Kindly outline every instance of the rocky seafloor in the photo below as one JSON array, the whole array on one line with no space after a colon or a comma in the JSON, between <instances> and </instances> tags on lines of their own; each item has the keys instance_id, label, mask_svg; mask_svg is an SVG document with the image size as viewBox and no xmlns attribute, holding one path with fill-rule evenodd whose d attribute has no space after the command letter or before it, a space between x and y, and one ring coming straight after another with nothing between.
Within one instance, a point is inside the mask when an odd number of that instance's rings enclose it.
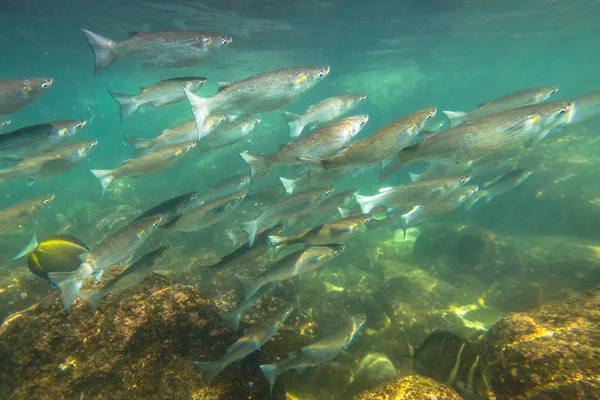
<instances>
[{"instance_id":1,"label":"rocky seafloor","mask_svg":"<svg viewBox=\"0 0 600 400\"><path fill-rule=\"evenodd\" d=\"M229 273L218 274L208 283L197 273L199 264L209 264L219 258L212 250L190 258L173 256L159 271L124 295L107 295L96 314L79 299L69 310L63 310L55 294L44 281L35 280L24 267L3 270L0 310L5 321L0 329L0 392L8 399L102 398L197 399L317 399L431 399L478 398L521 399L594 398L600 396L600 386L594 361L600 357L597 327L600 320L600 284L593 243L561 238L520 238L458 225L433 225L402 240L401 231L369 231L369 247L346 254L341 260L322 269L283 283L273 294L295 306L293 314L270 342L240 363L229 365L214 382L207 383L192 362L217 360L242 332L271 310L272 298L265 299L253 312L243 318L240 330L236 336L216 313L234 304L235 282ZM272 395L258 365L275 362L330 330L348 316L360 312L367 314L367 323L350 347L333 360L300 373L287 372L277 381ZM418 348L429 334L441 331L452 332L473 344L478 356L470 389L442 378L422 366L417 376L411 347ZM361 359L379 353L393 366L396 378L379 383L377 370L368 371L367 379L358 379L357 370ZM240 273L256 273L256 266L241 266ZM222 293L213 300L207 293Z\"/></svg>"}]
</instances>

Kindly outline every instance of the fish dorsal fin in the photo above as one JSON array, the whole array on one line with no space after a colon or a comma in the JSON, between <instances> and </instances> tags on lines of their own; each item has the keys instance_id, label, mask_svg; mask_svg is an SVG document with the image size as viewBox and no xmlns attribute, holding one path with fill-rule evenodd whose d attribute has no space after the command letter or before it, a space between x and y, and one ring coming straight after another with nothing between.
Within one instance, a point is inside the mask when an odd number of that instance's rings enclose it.
<instances>
[{"instance_id":1,"label":"fish dorsal fin","mask_svg":"<svg viewBox=\"0 0 600 400\"><path fill-rule=\"evenodd\" d=\"M132 38L138 36L147 34L145 33L147 32L136 31L130 31L129 33L129 37Z\"/></svg>"},{"instance_id":2,"label":"fish dorsal fin","mask_svg":"<svg viewBox=\"0 0 600 400\"><path fill-rule=\"evenodd\" d=\"M218 93L219 92L225 89L231 85L233 83L231 82L217 82L218 89Z\"/></svg>"},{"instance_id":3,"label":"fish dorsal fin","mask_svg":"<svg viewBox=\"0 0 600 400\"><path fill-rule=\"evenodd\" d=\"M488 104L490 103L488 102L482 102L476 107L479 108L489 105Z\"/></svg>"}]
</instances>

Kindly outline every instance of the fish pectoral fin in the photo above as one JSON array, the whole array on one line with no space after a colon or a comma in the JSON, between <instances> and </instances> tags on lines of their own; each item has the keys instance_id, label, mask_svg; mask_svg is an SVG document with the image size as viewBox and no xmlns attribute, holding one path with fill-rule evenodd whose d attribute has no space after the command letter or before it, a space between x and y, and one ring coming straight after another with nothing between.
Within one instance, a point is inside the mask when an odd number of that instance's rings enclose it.
<instances>
[{"instance_id":1,"label":"fish pectoral fin","mask_svg":"<svg viewBox=\"0 0 600 400\"><path fill-rule=\"evenodd\" d=\"M540 118L540 116L536 114L527 117L521 121L515 124L507 129L506 132L509 133L513 134L524 130L532 128L536 121L537 122Z\"/></svg>"}]
</instances>

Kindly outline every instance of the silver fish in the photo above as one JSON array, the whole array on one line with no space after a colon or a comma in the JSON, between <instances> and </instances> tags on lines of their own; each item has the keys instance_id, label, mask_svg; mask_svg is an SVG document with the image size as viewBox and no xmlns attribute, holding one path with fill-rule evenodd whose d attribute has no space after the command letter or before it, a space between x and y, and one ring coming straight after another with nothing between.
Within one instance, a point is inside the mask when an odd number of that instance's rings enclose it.
<instances>
[{"instance_id":1,"label":"silver fish","mask_svg":"<svg viewBox=\"0 0 600 400\"><path fill-rule=\"evenodd\" d=\"M204 370L204 376L207 381L212 381L225 367L234 362L241 360L250 354L259 349L269 340L273 337L291 313L293 307L286 305L283 309L275 312L252 328L241 337L232 345L228 347L225 355L218 360L213 362L194 362L194 365Z\"/></svg>"},{"instance_id":2,"label":"silver fish","mask_svg":"<svg viewBox=\"0 0 600 400\"><path fill-rule=\"evenodd\" d=\"M173 167L181 162L186 155L196 146L196 142L185 142L168 146L129 160L124 161L119 167L111 170L90 170L91 173L98 179L102 186L102 194L104 194L111 183L116 179L128 176L133 177L158 173Z\"/></svg>"},{"instance_id":3,"label":"silver fish","mask_svg":"<svg viewBox=\"0 0 600 400\"><path fill-rule=\"evenodd\" d=\"M0 81L0 116L16 112L35 101L53 85L53 78L25 78L23 79Z\"/></svg>"},{"instance_id":4,"label":"silver fish","mask_svg":"<svg viewBox=\"0 0 600 400\"><path fill-rule=\"evenodd\" d=\"M184 87L191 92L195 92L201 88L206 82L206 78L200 77L182 77L163 80L150 85L140 87L140 92L133 95L126 94L114 91L109 92L113 98L120 106L120 119L124 120L132 115L140 106L147 105L151 108L159 107L179 102L187 99L183 90Z\"/></svg>"},{"instance_id":5,"label":"silver fish","mask_svg":"<svg viewBox=\"0 0 600 400\"><path fill-rule=\"evenodd\" d=\"M240 154L251 170L251 175L253 180L261 177L265 175L271 167L286 165L301 165L302 163L299 159L303 157L324 157L335 153L347 144L361 131L368 121L368 115L358 115L325 125L294 141L288 143L281 146L280 150L272 154L266 155L246 151Z\"/></svg>"},{"instance_id":6,"label":"silver fish","mask_svg":"<svg viewBox=\"0 0 600 400\"><path fill-rule=\"evenodd\" d=\"M290 354L288 358L276 364L260 365L261 370L269 382L272 393L274 384L278 376L290 369L295 369L298 371L302 371L308 367L314 366L330 360L337 356L342 350L347 349L366 322L366 314L356 314L351 317L345 325L337 329L329 335L317 341Z\"/></svg>"},{"instance_id":7,"label":"silver fish","mask_svg":"<svg viewBox=\"0 0 600 400\"><path fill-rule=\"evenodd\" d=\"M234 211L239 206L246 196L246 192L242 190L210 200L181 215L173 224L168 227L171 231L189 232L200 231L206 229L219 223Z\"/></svg>"},{"instance_id":8,"label":"silver fish","mask_svg":"<svg viewBox=\"0 0 600 400\"><path fill-rule=\"evenodd\" d=\"M15 160L19 160L36 153L42 153L53 149L62 144L75 135L86 126L86 120L77 119L71 120L54 121L43 124L34 125L25 127L9 132L4 133L0 135L0 158Z\"/></svg>"},{"instance_id":9,"label":"silver fish","mask_svg":"<svg viewBox=\"0 0 600 400\"><path fill-rule=\"evenodd\" d=\"M48 194L24 200L10 206L4 209L0 210L0 235L10 233L16 230L33 219L44 207L52 202L55 198L55 194Z\"/></svg>"},{"instance_id":10,"label":"silver fish","mask_svg":"<svg viewBox=\"0 0 600 400\"><path fill-rule=\"evenodd\" d=\"M457 126L430 137L423 141L402 150L398 156L401 162L406 163L417 161L435 161L447 163L471 162L481 157L510 150L531 142L535 144L543 139L549 132L567 124L570 120L574 104L566 101L545 103L523 107L495 114L472 121L467 124Z\"/></svg>"},{"instance_id":11,"label":"silver fish","mask_svg":"<svg viewBox=\"0 0 600 400\"><path fill-rule=\"evenodd\" d=\"M364 213L369 213L374 208L378 206L385 206L388 208L396 208L428 204L437 202L446 197L456 189L466 184L470 179L470 175L455 176L435 178L406 183L392 188L385 188L381 189L379 194L372 196L364 196L357 194L356 199Z\"/></svg>"},{"instance_id":12,"label":"silver fish","mask_svg":"<svg viewBox=\"0 0 600 400\"><path fill-rule=\"evenodd\" d=\"M525 89L511 93L507 95L491 101L482 103L474 110L467 112L443 111L450 123L450 128L459 125L487 116L512 109L544 102L558 92L558 87L536 87Z\"/></svg>"},{"instance_id":13,"label":"silver fish","mask_svg":"<svg viewBox=\"0 0 600 400\"><path fill-rule=\"evenodd\" d=\"M268 238L270 242L274 247L277 254L283 247L296 244L301 244L313 246L324 245L341 242L357 233L371 221L372 217L370 214L359 214L329 222L309 229L304 229L295 235L287 236L270 235Z\"/></svg>"},{"instance_id":14,"label":"silver fish","mask_svg":"<svg viewBox=\"0 0 600 400\"><path fill-rule=\"evenodd\" d=\"M139 156L166 146L191 141L197 141L202 139L198 137L198 131L196 125L195 120L189 120L172 127L162 130L157 137L150 139L146 139L129 136L125 137L126 142L133 147ZM227 116L223 114L209 115L205 122L205 135L208 135L221 125L227 121Z\"/></svg>"},{"instance_id":15,"label":"silver fish","mask_svg":"<svg viewBox=\"0 0 600 400\"><path fill-rule=\"evenodd\" d=\"M86 158L91 150L97 145L97 139L89 139L68 143L48 152L31 156L11 167L0 170L0 184L15 179L27 179L30 185L40 179L44 179L67 171Z\"/></svg>"},{"instance_id":16,"label":"silver fish","mask_svg":"<svg viewBox=\"0 0 600 400\"><path fill-rule=\"evenodd\" d=\"M236 275L236 277L243 287L245 300L251 298L262 286L274 281L282 281L313 270L325 264L341 254L344 250L346 246L339 244L331 244L323 246L312 246L292 253L275 262L273 265L269 266L265 272L259 276L255 278Z\"/></svg>"},{"instance_id":17,"label":"silver fish","mask_svg":"<svg viewBox=\"0 0 600 400\"><path fill-rule=\"evenodd\" d=\"M298 115L288 112L284 112L284 117L288 125L290 130L289 134L290 138L295 138L301 135L306 126L319 126L336 120L341 118L357 108L359 104L367 98L367 95L363 93L347 93L341 95L325 99L309 107L303 115Z\"/></svg>"},{"instance_id":18,"label":"silver fish","mask_svg":"<svg viewBox=\"0 0 600 400\"><path fill-rule=\"evenodd\" d=\"M311 169L328 171L343 168L361 168L396 156L398 152L413 142L416 136L423 128L436 114L436 108L428 108L411 113L396 120L357 142L352 144L336 155L329 158L321 159L310 157L300 157L301 161L305 162Z\"/></svg>"},{"instance_id":19,"label":"silver fish","mask_svg":"<svg viewBox=\"0 0 600 400\"><path fill-rule=\"evenodd\" d=\"M217 183L211 186L203 193L199 195L199 202L203 203L204 202L210 199L230 193L241 190L250 185L251 183L250 174L238 174L224 179Z\"/></svg>"},{"instance_id":20,"label":"silver fish","mask_svg":"<svg viewBox=\"0 0 600 400\"><path fill-rule=\"evenodd\" d=\"M215 149L229 146L245 138L253 132L257 128L261 121L261 118L256 117L254 118L238 118L231 122L227 122L222 124L200 141L198 145L199 149Z\"/></svg>"},{"instance_id":21,"label":"silver fish","mask_svg":"<svg viewBox=\"0 0 600 400\"><path fill-rule=\"evenodd\" d=\"M95 65L94 73L96 75L104 71L117 60L128 58L140 60L143 64L161 67L184 67L198 65L202 60L216 51L229 45L232 41L231 36L212 32L203 32L190 30L170 31L151 33L133 32L129 39L122 41L115 41L86 30L81 30L93 53Z\"/></svg>"},{"instance_id":22,"label":"silver fish","mask_svg":"<svg viewBox=\"0 0 600 400\"><path fill-rule=\"evenodd\" d=\"M458 208L475 195L479 188L477 185L468 185L457 189L448 196L438 202L425 205L421 205L417 206L410 211L400 216L400 225L403 230L404 236L405 238L407 229L421 224L433 218L450 212Z\"/></svg>"},{"instance_id":23,"label":"silver fish","mask_svg":"<svg viewBox=\"0 0 600 400\"><path fill-rule=\"evenodd\" d=\"M48 276L50 283L58 288L61 302L64 308L68 308L75 299L84 280L93 273L95 279L99 280L105 269L115 265L126 263L158 227L162 218L159 214L131 223L104 239L101 244L90 252L81 254L82 263L74 272L50 272Z\"/></svg>"},{"instance_id":24,"label":"silver fish","mask_svg":"<svg viewBox=\"0 0 600 400\"><path fill-rule=\"evenodd\" d=\"M504 174L498 177L494 180L488 183L465 203L465 209L469 209L481 199L485 199L486 202L491 201L493 197L501 195L510 191L521 185L526 179L530 177L532 173L530 170L522 169L518 169Z\"/></svg>"},{"instance_id":25,"label":"silver fish","mask_svg":"<svg viewBox=\"0 0 600 400\"><path fill-rule=\"evenodd\" d=\"M231 113L254 114L281 108L295 101L327 76L330 70L329 66L325 65L289 68L270 71L251 76L243 80L231 83L221 83L218 92L210 97L204 98L195 95L189 91L185 90L201 136L205 120L209 114L220 113Z\"/></svg>"},{"instance_id":26,"label":"silver fish","mask_svg":"<svg viewBox=\"0 0 600 400\"><path fill-rule=\"evenodd\" d=\"M329 197L334 190L333 186L329 186L308 190L295 194L277 202L266 209L260 216L253 220L241 223L240 226L248 235L249 247L253 245L256 234L263 226L267 226L293 217L298 214L304 212L317 205Z\"/></svg>"},{"instance_id":27,"label":"silver fish","mask_svg":"<svg viewBox=\"0 0 600 400\"><path fill-rule=\"evenodd\" d=\"M181 215L190 210L194 205L199 203L197 193L195 192L190 192L174 197L162 202L143 213L131 222L135 222L150 216L159 215L162 217L160 226L164 226L174 221Z\"/></svg>"},{"instance_id":28,"label":"silver fish","mask_svg":"<svg viewBox=\"0 0 600 400\"><path fill-rule=\"evenodd\" d=\"M80 294L81 299L90 305L95 312L100 302L108 293L115 293L119 294L129 289L145 279L153 273L157 264L166 254L170 250L170 246L166 245L158 248L144 255L124 271L101 288L88 291Z\"/></svg>"}]
</instances>

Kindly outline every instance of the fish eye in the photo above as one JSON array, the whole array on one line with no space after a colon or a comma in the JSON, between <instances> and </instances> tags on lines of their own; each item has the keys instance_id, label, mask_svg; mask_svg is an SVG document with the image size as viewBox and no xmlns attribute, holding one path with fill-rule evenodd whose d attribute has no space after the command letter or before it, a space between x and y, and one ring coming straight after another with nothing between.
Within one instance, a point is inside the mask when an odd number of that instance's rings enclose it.
<instances>
[{"instance_id":1,"label":"fish eye","mask_svg":"<svg viewBox=\"0 0 600 400\"><path fill-rule=\"evenodd\" d=\"M364 223L368 223L370 220L371 219L368 218L364 219Z\"/></svg>"},{"instance_id":2,"label":"fish eye","mask_svg":"<svg viewBox=\"0 0 600 400\"><path fill-rule=\"evenodd\" d=\"M226 37L224 37L221 39L222 45L227 45L228 41Z\"/></svg>"},{"instance_id":3,"label":"fish eye","mask_svg":"<svg viewBox=\"0 0 600 400\"><path fill-rule=\"evenodd\" d=\"M50 200L49 199L45 199L43 202L43 204L49 204L50 202Z\"/></svg>"},{"instance_id":4,"label":"fish eye","mask_svg":"<svg viewBox=\"0 0 600 400\"><path fill-rule=\"evenodd\" d=\"M426 118L426 121L430 121L432 118L431 114L430 116L429 114Z\"/></svg>"},{"instance_id":5,"label":"fish eye","mask_svg":"<svg viewBox=\"0 0 600 400\"><path fill-rule=\"evenodd\" d=\"M466 183L467 179L466 181L466 178L462 178L460 181L460 183Z\"/></svg>"},{"instance_id":6,"label":"fish eye","mask_svg":"<svg viewBox=\"0 0 600 400\"><path fill-rule=\"evenodd\" d=\"M565 114L567 112L567 108L566 107L562 107L558 112L557 115L560 115L558 116Z\"/></svg>"},{"instance_id":7,"label":"fish eye","mask_svg":"<svg viewBox=\"0 0 600 400\"><path fill-rule=\"evenodd\" d=\"M240 201L244 199L244 195L240 195L239 197L238 195L238 200L240 200Z\"/></svg>"},{"instance_id":8,"label":"fish eye","mask_svg":"<svg viewBox=\"0 0 600 400\"><path fill-rule=\"evenodd\" d=\"M40 86L41 86L42 89L46 89L50 86L48 82L42 82Z\"/></svg>"},{"instance_id":9,"label":"fish eye","mask_svg":"<svg viewBox=\"0 0 600 400\"><path fill-rule=\"evenodd\" d=\"M360 119L359 125L361 128L365 126L366 123L364 119L362 119L361 121Z\"/></svg>"},{"instance_id":10,"label":"fish eye","mask_svg":"<svg viewBox=\"0 0 600 400\"><path fill-rule=\"evenodd\" d=\"M317 74L317 80L319 80L323 78L324 77L324 73L323 71L319 71Z\"/></svg>"},{"instance_id":11,"label":"fish eye","mask_svg":"<svg viewBox=\"0 0 600 400\"><path fill-rule=\"evenodd\" d=\"M329 196L331 193L328 189L325 193L326 196Z\"/></svg>"}]
</instances>

